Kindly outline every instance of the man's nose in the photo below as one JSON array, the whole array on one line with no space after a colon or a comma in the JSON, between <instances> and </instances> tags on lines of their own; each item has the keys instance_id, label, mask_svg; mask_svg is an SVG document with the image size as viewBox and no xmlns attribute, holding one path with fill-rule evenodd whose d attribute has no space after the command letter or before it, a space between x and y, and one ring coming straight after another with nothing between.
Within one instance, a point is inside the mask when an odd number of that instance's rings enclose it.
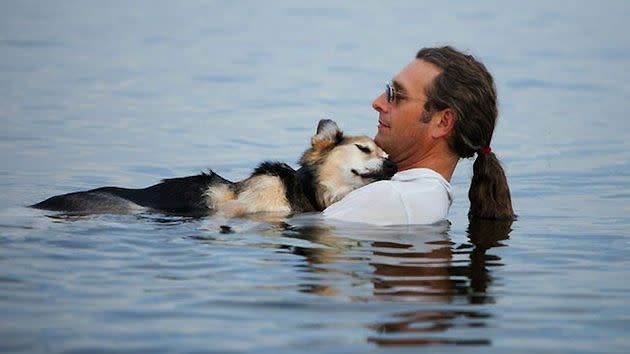
<instances>
[{"instance_id":1,"label":"man's nose","mask_svg":"<svg viewBox=\"0 0 630 354\"><path fill-rule=\"evenodd\" d=\"M387 113L389 109L389 104L386 99L385 97L385 93L381 93L376 99L375 98L372 104L373 109L374 109L380 113Z\"/></svg>"}]
</instances>

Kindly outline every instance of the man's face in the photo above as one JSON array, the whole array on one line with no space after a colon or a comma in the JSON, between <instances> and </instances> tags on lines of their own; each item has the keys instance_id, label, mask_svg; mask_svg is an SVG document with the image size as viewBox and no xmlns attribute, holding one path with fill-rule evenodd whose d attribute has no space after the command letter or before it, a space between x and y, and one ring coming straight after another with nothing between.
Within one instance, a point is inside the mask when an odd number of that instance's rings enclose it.
<instances>
[{"instance_id":1,"label":"man's face","mask_svg":"<svg viewBox=\"0 0 630 354\"><path fill-rule=\"evenodd\" d=\"M374 140L380 147L388 153L393 161L400 165L400 162L422 153L422 151L430 141L428 131L428 124L421 122L426 100L426 88L441 71L437 66L425 61L415 59L399 72L391 82L397 98L392 102L388 102L386 93L379 95L373 102L373 108L379 112L378 131Z\"/></svg>"}]
</instances>

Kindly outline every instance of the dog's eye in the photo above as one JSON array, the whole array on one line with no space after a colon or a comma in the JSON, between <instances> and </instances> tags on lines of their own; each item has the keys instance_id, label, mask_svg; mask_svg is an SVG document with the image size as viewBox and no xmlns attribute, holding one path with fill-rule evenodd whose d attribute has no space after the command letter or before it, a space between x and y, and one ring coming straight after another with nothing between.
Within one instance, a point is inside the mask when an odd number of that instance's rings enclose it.
<instances>
[{"instance_id":1,"label":"dog's eye","mask_svg":"<svg viewBox=\"0 0 630 354\"><path fill-rule=\"evenodd\" d=\"M357 144L354 145L361 151L367 154L370 154L372 152L370 148L368 147Z\"/></svg>"}]
</instances>

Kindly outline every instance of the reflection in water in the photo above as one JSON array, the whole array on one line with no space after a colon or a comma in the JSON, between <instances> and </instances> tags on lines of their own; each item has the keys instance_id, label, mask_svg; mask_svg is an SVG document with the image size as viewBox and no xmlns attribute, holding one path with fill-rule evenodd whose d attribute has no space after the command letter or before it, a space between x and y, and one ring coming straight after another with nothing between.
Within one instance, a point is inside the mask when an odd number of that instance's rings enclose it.
<instances>
[{"instance_id":1,"label":"reflection in water","mask_svg":"<svg viewBox=\"0 0 630 354\"><path fill-rule=\"evenodd\" d=\"M309 282L301 285L300 291L326 296L341 296L349 285L335 283L335 276L343 275L351 278L352 286L363 286L366 282L371 284L372 292L370 296L350 297L358 301L388 301L409 304L422 304L422 309L388 314L384 320L368 326L376 332L368 341L382 346L393 345L462 344L473 345L489 345L490 340L482 338L453 338L448 329L483 328L491 315L482 311L454 309L449 309L449 305L467 305L490 304L495 301L489 289L493 281L491 267L502 266L500 257L487 253L491 248L503 246L500 241L508 239L512 221L471 220L467 231L469 242L456 247L448 235L449 224L438 227L409 227L394 229L388 231L359 229L326 225L314 225L288 226L283 235L304 239L326 248L285 246L290 252L304 257L306 261L305 271L308 275ZM357 263L370 266L370 271L366 274L349 265Z\"/></svg>"},{"instance_id":2,"label":"reflection in water","mask_svg":"<svg viewBox=\"0 0 630 354\"><path fill-rule=\"evenodd\" d=\"M139 213L125 213L117 214L95 213L89 213L73 212L69 213L61 212L39 211L38 212L55 223L62 223L82 221L101 218L114 219L118 218L122 219L146 221L166 225L175 225L194 222L202 218L199 216L194 216L183 214L171 214L147 212Z\"/></svg>"},{"instance_id":3,"label":"reflection in water","mask_svg":"<svg viewBox=\"0 0 630 354\"><path fill-rule=\"evenodd\" d=\"M452 258L450 241L429 241L425 244L428 250L422 252L414 251L411 245L379 242L372 243L374 259L371 264L374 268L375 279L374 286L374 295L385 300L398 300L391 297L403 297L407 300L421 299L437 302L451 302L453 282L448 278L448 266Z\"/></svg>"},{"instance_id":4,"label":"reflection in water","mask_svg":"<svg viewBox=\"0 0 630 354\"><path fill-rule=\"evenodd\" d=\"M467 231L469 239L474 247L469 254L470 263L467 270L464 270L469 281L468 303L475 304L494 303L494 298L487 294L487 288L491 284L492 280L491 274L487 268L488 267L502 266L501 258L487 253L490 248L505 246L500 241L508 239L511 229L512 221L471 220Z\"/></svg>"}]
</instances>

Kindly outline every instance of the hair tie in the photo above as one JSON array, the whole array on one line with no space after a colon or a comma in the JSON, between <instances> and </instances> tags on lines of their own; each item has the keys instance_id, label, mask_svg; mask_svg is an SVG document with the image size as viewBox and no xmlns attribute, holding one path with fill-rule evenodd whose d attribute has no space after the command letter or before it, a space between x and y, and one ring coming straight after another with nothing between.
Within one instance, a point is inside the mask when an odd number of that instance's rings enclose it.
<instances>
[{"instance_id":1,"label":"hair tie","mask_svg":"<svg viewBox=\"0 0 630 354\"><path fill-rule=\"evenodd\" d=\"M486 148L479 149L477 152L477 153L479 156L484 155L491 152L493 150L489 147L484 147Z\"/></svg>"}]
</instances>

